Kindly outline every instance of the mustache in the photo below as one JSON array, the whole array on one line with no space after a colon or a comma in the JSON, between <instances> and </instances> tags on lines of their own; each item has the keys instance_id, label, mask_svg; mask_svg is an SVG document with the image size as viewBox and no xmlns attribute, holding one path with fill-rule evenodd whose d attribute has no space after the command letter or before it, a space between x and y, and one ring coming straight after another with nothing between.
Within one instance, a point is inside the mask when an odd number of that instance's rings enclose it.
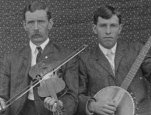
<instances>
[{"instance_id":1,"label":"mustache","mask_svg":"<svg viewBox=\"0 0 151 115\"><path fill-rule=\"evenodd\" d=\"M36 36L40 36L41 37L42 36L40 32L36 32L32 34L32 37Z\"/></svg>"}]
</instances>

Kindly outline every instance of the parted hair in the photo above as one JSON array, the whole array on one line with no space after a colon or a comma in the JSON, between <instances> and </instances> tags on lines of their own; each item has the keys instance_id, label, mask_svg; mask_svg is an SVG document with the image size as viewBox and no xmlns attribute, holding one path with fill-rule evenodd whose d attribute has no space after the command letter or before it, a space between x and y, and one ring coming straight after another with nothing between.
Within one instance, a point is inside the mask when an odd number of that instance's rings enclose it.
<instances>
[{"instance_id":1,"label":"parted hair","mask_svg":"<svg viewBox=\"0 0 151 115\"><path fill-rule=\"evenodd\" d=\"M117 15L117 16L119 19L119 24L121 24L121 15L119 11L116 11L118 10L113 7L108 5L103 5L99 7L94 13L93 19L93 23L96 25L98 21L98 18L101 17L105 19L110 19L113 15Z\"/></svg>"},{"instance_id":2,"label":"parted hair","mask_svg":"<svg viewBox=\"0 0 151 115\"><path fill-rule=\"evenodd\" d=\"M48 19L49 21L51 18L51 12L49 11L49 7L47 6L46 5L44 2L35 1L31 3L24 8L23 15L23 19L25 20L26 19L25 15L27 11L33 12L37 10L46 10Z\"/></svg>"}]
</instances>

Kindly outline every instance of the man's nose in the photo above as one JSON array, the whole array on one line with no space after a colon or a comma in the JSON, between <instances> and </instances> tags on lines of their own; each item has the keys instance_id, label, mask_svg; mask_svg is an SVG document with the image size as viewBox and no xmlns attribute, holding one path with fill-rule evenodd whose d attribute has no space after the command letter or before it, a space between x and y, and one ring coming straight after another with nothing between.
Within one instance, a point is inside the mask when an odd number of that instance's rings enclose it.
<instances>
[{"instance_id":1,"label":"man's nose","mask_svg":"<svg viewBox=\"0 0 151 115\"><path fill-rule=\"evenodd\" d=\"M36 21L34 24L34 30L38 30L39 29L38 24Z\"/></svg>"},{"instance_id":2,"label":"man's nose","mask_svg":"<svg viewBox=\"0 0 151 115\"><path fill-rule=\"evenodd\" d=\"M107 35L111 34L111 28L109 27L106 28L106 33Z\"/></svg>"}]
</instances>

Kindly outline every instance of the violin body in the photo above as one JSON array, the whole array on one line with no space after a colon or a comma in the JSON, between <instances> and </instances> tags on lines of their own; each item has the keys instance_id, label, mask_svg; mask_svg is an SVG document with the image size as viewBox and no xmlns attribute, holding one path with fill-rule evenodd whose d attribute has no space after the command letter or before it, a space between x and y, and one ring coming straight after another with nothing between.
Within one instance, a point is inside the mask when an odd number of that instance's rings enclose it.
<instances>
[{"instance_id":1,"label":"violin body","mask_svg":"<svg viewBox=\"0 0 151 115\"><path fill-rule=\"evenodd\" d=\"M54 97L54 93L58 93L62 91L63 89L64 91L65 86L65 82L61 79L63 78L50 78L46 80L44 80L40 83L40 87L38 87L38 93L40 97L50 97L48 96Z\"/></svg>"},{"instance_id":2,"label":"violin body","mask_svg":"<svg viewBox=\"0 0 151 115\"><path fill-rule=\"evenodd\" d=\"M117 106L117 110L115 114L116 115L134 115L135 111L135 106L132 96L124 89L120 87L116 86L108 86L110 87L106 87L99 91L99 93L98 91L94 97L96 100L96 101L103 100L112 100L113 98L113 101L116 97L119 91L122 91L123 94L120 94L123 96L121 100L119 101Z\"/></svg>"}]
</instances>

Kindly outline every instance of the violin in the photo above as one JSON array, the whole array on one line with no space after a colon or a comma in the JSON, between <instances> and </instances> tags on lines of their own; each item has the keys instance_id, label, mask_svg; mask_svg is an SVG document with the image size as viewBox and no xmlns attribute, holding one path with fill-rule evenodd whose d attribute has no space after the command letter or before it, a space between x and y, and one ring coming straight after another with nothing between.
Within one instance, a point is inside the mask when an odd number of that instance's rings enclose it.
<instances>
[{"instance_id":1,"label":"violin","mask_svg":"<svg viewBox=\"0 0 151 115\"><path fill-rule=\"evenodd\" d=\"M38 88L38 93L40 97L44 97L51 96L58 100L57 96L56 94L61 91L65 88L65 82L61 79L63 78L59 78L59 76L52 77L57 70L59 70L61 67L72 59L84 50L88 45L83 44L80 48L76 50L61 61L57 61L53 63L49 64L45 63L44 64L45 60L43 60L35 65L36 66L32 66L29 72L29 74L34 80L31 85L28 86L19 93L17 94L13 97L7 101L6 102L6 108L7 108L11 105L16 101L19 99L36 86L40 84L40 86ZM60 113L58 114L59 111L57 111L57 114L55 112L54 115L61 115ZM47 76L48 72L50 75Z\"/></svg>"},{"instance_id":2,"label":"violin","mask_svg":"<svg viewBox=\"0 0 151 115\"><path fill-rule=\"evenodd\" d=\"M58 75L58 71L60 70L54 72L54 71L50 69L54 68L54 64L44 64L44 62L40 62L42 63L39 63L32 67L29 72L29 75L33 77L32 78L38 82L40 80L42 80L38 86L37 87L38 95L41 97L47 97L51 96L52 97L56 100L55 105L56 103L56 111L52 113L54 114L52 115L63 115L62 109L63 107L59 105L59 101L57 96L57 92L58 93L65 89L65 83L62 78ZM47 70L51 70L51 72L47 74L42 77L40 76L43 75L44 73L48 73L45 71L49 71ZM56 62L55 64L57 65L58 63ZM63 94L65 94L64 92Z\"/></svg>"},{"instance_id":3,"label":"violin","mask_svg":"<svg viewBox=\"0 0 151 115\"><path fill-rule=\"evenodd\" d=\"M50 64L45 62L47 62L47 60L46 60L44 61L43 61L37 64L30 69L29 74L34 81L36 80L38 82L40 80L42 80L38 87L38 93L40 97L46 97L50 96L54 97L52 93L51 95L51 92L54 92L54 91L51 91L51 89L55 90L55 94L56 93L58 93L62 91L62 89L63 91L65 87L65 83L62 78L62 77L59 76L59 70L54 71L54 69L52 68L54 68L61 63L60 61L56 61ZM52 71L50 72L47 71Z\"/></svg>"}]
</instances>

